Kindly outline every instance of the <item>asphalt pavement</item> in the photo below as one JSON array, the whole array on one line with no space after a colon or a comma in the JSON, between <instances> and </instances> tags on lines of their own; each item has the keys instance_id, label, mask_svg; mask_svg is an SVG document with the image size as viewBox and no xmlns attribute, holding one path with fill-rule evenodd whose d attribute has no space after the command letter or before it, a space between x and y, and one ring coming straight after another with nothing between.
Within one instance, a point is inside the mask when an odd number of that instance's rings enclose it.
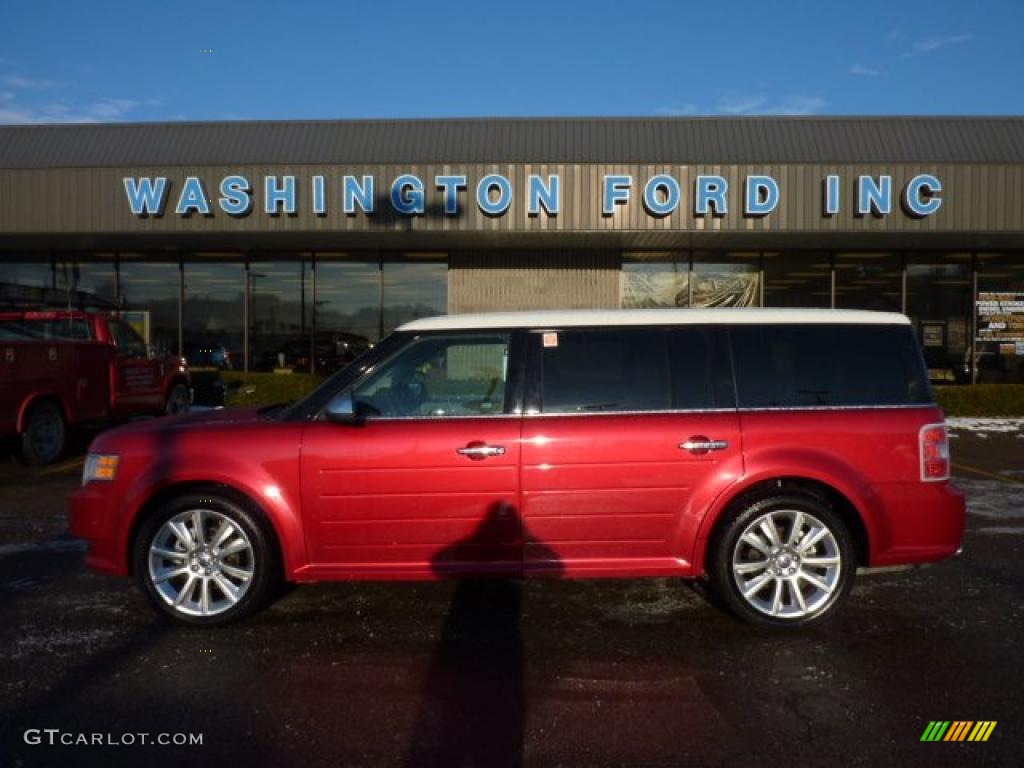
<instances>
[{"instance_id":1,"label":"asphalt pavement","mask_svg":"<svg viewBox=\"0 0 1024 768\"><path fill-rule=\"evenodd\" d=\"M962 557L933 567L861 576L842 615L816 631L780 634L750 629L711 606L694 586L672 580L310 585L295 589L268 610L243 623L219 629L178 628L159 620L131 581L91 574L82 567L83 545L66 535L65 495L78 483L81 459L33 471L0 456L0 766L72 765L313 766L659 766L1020 765L1024 715L1020 647L1024 621L1024 438L963 433L954 440L954 460L974 507ZM921 743L921 735L931 721L997 721L988 742ZM202 744L139 745L167 734L201 735ZM86 744L96 733L111 744Z\"/></svg>"}]
</instances>

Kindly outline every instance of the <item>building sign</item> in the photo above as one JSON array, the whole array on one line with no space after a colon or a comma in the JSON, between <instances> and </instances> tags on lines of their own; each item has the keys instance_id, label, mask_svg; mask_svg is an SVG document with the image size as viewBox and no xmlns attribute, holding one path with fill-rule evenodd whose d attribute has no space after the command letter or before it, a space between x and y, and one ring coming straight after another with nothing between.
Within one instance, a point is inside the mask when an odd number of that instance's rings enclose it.
<instances>
[{"instance_id":1,"label":"building sign","mask_svg":"<svg viewBox=\"0 0 1024 768\"><path fill-rule=\"evenodd\" d=\"M442 216L457 216L472 205L488 217L501 217L520 204L531 217L557 217L563 208L563 185L559 174L527 175L524 189L515 189L509 177L496 172L471 180L464 174L447 174L426 178L403 172L390 180L370 175L313 175L303 179L294 175L267 175L257 179L231 173L218 179L188 176L178 185L165 176L122 178L130 213L137 217L159 217L170 211L179 216L217 216L246 217L257 211L266 216L295 216L302 206L318 216L374 216L384 207L401 216L424 216L428 192L441 195ZM684 186L673 174L661 173L642 178L631 175L604 174L590 204L599 204L602 216L610 218L631 206L639 206L650 219L661 219L683 210L697 217L743 216L749 218L767 217L776 211L786 191L772 175L746 175L737 190L721 175L698 175ZM829 219L848 209L858 216L888 217L897 207L908 217L921 218L933 215L942 207L942 182L933 174L918 174L897 190L890 174L845 179L838 175L826 175L821 179L820 216Z\"/></svg>"},{"instance_id":2,"label":"building sign","mask_svg":"<svg viewBox=\"0 0 1024 768\"><path fill-rule=\"evenodd\" d=\"M976 303L978 315L978 330L977 341L982 342L1005 342L1001 347L1007 349L1009 354L1013 354L1024 345L1024 292L979 292Z\"/></svg>"}]
</instances>

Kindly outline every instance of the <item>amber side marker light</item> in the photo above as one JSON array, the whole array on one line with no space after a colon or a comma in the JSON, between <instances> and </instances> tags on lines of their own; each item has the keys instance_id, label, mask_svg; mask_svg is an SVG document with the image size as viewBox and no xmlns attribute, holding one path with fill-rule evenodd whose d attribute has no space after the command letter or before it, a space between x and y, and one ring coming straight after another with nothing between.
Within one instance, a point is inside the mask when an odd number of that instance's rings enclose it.
<instances>
[{"instance_id":1,"label":"amber side marker light","mask_svg":"<svg viewBox=\"0 0 1024 768\"><path fill-rule=\"evenodd\" d=\"M91 453L87 455L83 470L82 486L94 481L111 481L115 479L119 462L119 456L111 454L95 454Z\"/></svg>"}]
</instances>

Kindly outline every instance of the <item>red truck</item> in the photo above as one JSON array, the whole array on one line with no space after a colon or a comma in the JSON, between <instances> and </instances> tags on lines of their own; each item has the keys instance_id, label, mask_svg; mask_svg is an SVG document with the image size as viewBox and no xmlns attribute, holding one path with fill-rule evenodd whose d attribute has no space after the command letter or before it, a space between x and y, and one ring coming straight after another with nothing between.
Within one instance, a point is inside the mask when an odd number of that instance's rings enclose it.
<instances>
[{"instance_id":1,"label":"red truck","mask_svg":"<svg viewBox=\"0 0 1024 768\"><path fill-rule=\"evenodd\" d=\"M61 456L69 427L89 422L110 421L140 415L176 414L187 410L190 400L188 367L180 357L155 357L134 329L122 319L108 315L75 311L0 312L0 437L19 436L24 459L31 464L45 464Z\"/></svg>"}]
</instances>

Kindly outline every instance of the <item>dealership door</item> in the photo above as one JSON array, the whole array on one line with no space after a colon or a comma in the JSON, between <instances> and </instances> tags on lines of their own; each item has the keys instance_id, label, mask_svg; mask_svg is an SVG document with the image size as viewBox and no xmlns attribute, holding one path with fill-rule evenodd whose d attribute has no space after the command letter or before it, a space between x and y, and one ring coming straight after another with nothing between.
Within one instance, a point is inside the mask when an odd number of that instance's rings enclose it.
<instances>
[{"instance_id":1,"label":"dealership door","mask_svg":"<svg viewBox=\"0 0 1024 768\"><path fill-rule=\"evenodd\" d=\"M357 412L365 417L361 424L345 425L324 421L310 422L304 435L302 457L303 509L311 559L317 567L336 568L350 574L446 575L456 573L497 573L516 576L522 571L518 503L521 418L508 412L509 333L480 332L473 334L428 335L415 339L350 389Z\"/></svg>"},{"instance_id":2,"label":"dealership door","mask_svg":"<svg viewBox=\"0 0 1024 768\"><path fill-rule=\"evenodd\" d=\"M535 335L529 380L536 381L537 402L528 404L537 413L524 418L522 456L524 567L526 576L556 572L571 575L672 574L687 566L703 506L690 504L721 472L740 469L742 450L727 361L715 345L715 329L685 328L677 330L656 327L631 329L572 329Z\"/></svg>"}]
</instances>

